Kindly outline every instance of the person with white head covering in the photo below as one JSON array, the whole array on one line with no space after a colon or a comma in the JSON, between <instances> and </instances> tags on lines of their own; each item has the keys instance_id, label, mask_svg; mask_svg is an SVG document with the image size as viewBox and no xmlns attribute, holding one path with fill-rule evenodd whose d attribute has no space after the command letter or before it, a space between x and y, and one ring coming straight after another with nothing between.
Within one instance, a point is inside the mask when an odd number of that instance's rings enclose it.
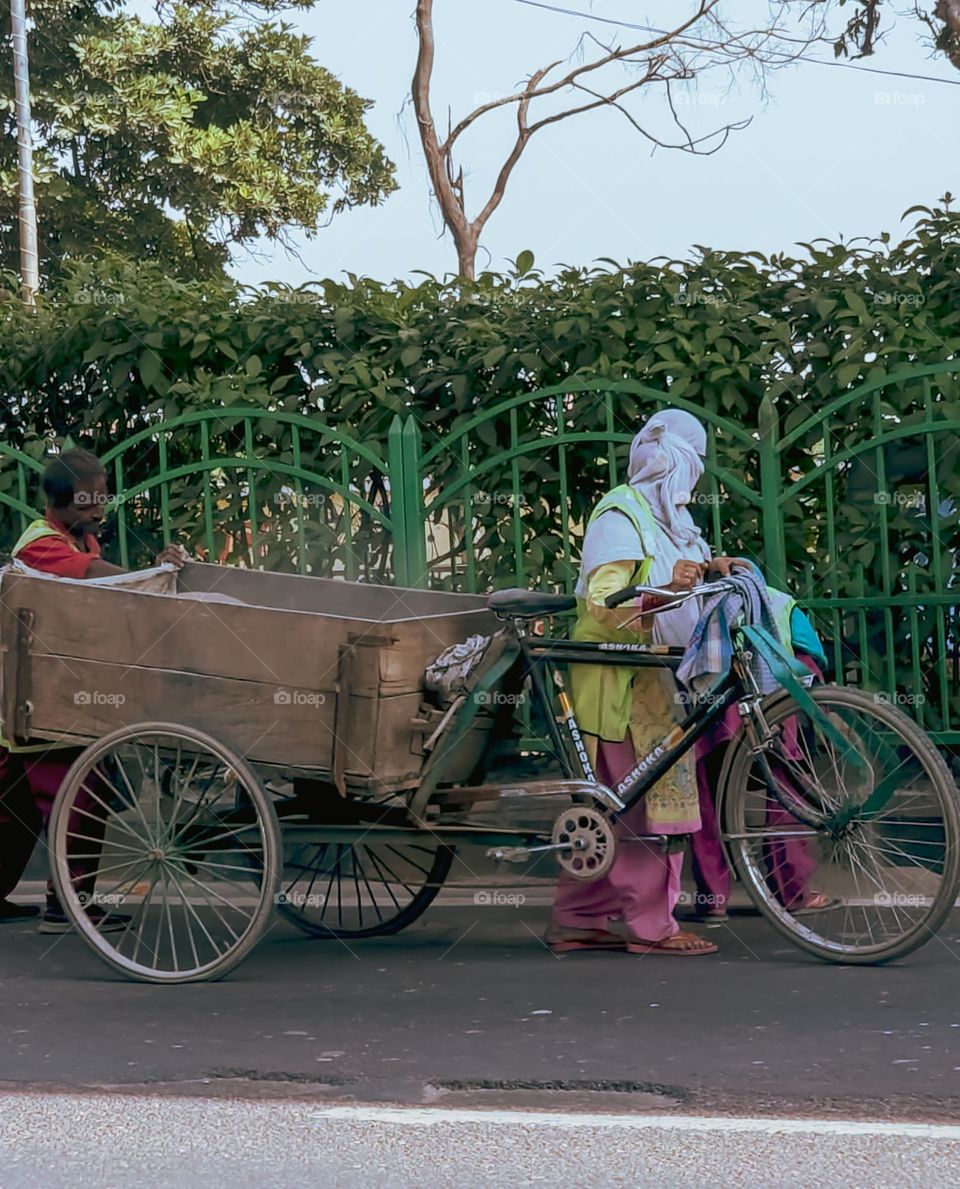
<instances>
[{"instance_id":1,"label":"person with white head covering","mask_svg":"<svg viewBox=\"0 0 960 1189\"><path fill-rule=\"evenodd\" d=\"M646 637L656 643L687 645L700 613L696 599L653 616L646 603L609 610L605 598L635 582L672 591L691 589L710 567L712 573L726 573L736 559L710 559L709 550L689 511L692 494L704 471L707 437L703 425L688 412L669 409L650 417L631 444L627 483L613 489L597 505L586 529L577 594L582 603L573 638L595 642L635 642ZM619 822L621 845L610 873L589 883L561 877L546 941L557 952L581 949L626 949L631 952L694 956L715 952L718 947L695 934L680 930L673 914L680 892L681 838L700 828L698 793L691 766L682 760ZM649 669L575 664L570 671L574 707L599 781L614 787L667 732L676 717L675 683L670 673ZM665 848L630 836L677 835L678 845ZM625 937L607 928L613 918L624 922Z\"/></svg>"}]
</instances>

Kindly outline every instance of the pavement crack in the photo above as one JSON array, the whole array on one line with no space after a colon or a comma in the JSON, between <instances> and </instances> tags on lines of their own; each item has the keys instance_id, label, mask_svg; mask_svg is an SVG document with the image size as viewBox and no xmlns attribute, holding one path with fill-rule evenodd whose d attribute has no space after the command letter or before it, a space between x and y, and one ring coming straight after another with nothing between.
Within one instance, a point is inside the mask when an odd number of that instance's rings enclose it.
<instances>
[{"instance_id":1,"label":"pavement crack","mask_svg":"<svg viewBox=\"0 0 960 1189\"><path fill-rule=\"evenodd\" d=\"M341 1075L333 1074L320 1074L314 1075L281 1071L271 1071L225 1068L219 1068L199 1075L203 1078L220 1081L229 1080L234 1081L288 1083L295 1084L329 1086L344 1086L355 1080Z\"/></svg>"}]
</instances>

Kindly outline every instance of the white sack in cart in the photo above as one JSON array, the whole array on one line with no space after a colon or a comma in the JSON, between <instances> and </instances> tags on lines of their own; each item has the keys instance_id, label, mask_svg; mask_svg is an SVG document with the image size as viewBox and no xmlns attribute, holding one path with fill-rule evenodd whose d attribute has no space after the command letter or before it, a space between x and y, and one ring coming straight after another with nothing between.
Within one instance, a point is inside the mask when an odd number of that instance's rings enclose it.
<instances>
[{"instance_id":1,"label":"white sack in cart","mask_svg":"<svg viewBox=\"0 0 960 1189\"><path fill-rule=\"evenodd\" d=\"M168 563L142 570L91 579L78 579L62 577L34 569L14 558L4 569L16 574L61 583L77 584L88 587L120 589L149 594L169 595L184 599L214 603L239 604L243 602L231 596L212 592L181 592L177 590L176 576L178 571L174 566Z\"/></svg>"}]
</instances>

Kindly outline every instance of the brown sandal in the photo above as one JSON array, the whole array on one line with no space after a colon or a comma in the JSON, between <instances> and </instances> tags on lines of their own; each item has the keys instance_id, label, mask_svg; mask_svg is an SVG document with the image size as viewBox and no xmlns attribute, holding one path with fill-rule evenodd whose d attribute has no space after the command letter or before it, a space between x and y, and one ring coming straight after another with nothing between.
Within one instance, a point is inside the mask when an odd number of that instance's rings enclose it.
<instances>
[{"instance_id":1,"label":"brown sandal","mask_svg":"<svg viewBox=\"0 0 960 1189\"><path fill-rule=\"evenodd\" d=\"M814 915L821 912L831 911L841 906L841 900L821 893L811 892L806 895L798 907L788 909L792 916Z\"/></svg>"},{"instance_id":2,"label":"brown sandal","mask_svg":"<svg viewBox=\"0 0 960 1189\"><path fill-rule=\"evenodd\" d=\"M628 939L626 947L627 952L633 954L660 954L672 956L699 956L718 952L718 946L694 933L681 930L659 941L648 941L637 938Z\"/></svg>"},{"instance_id":3,"label":"brown sandal","mask_svg":"<svg viewBox=\"0 0 960 1189\"><path fill-rule=\"evenodd\" d=\"M625 937L606 930L571 930L548 931L546 941L550 949L556 953L572 952L582 950L618 950L622 952L626 947Z\"/></svg>"}]
</instances>

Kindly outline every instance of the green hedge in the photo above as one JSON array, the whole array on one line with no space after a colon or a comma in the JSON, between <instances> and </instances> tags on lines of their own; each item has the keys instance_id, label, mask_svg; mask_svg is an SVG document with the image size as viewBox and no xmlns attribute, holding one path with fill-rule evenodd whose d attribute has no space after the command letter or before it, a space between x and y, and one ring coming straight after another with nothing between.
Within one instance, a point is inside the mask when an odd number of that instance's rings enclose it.
<instances>
[{"instance_id":1,"label":"green hedge","mask_svg":"<svg viewBox=\"0 0 960 1189\"><path fill-rule=\"evenodd\" d=\"M774 400L783 434L835 395L903 367L956 359L960 345L960 214L921 208L907 239L806 244L796 256L699 250L692 260L562 269L555 277L543 277L525 252L508 275L486 274L473 283L425 278L414 284L355 277L294 290L276 284L254 292L221 282L185 283L168 279L155 268L108 260L80 265L30 313L22 307L11 277L1 295L0 383L5 394L2 442L40 458L48 438L70 436L101 452L144 427L190 409L235 405L299 412L386 452L386 432L396 412L415 413L426 447L502 399L577 378L629 378L755 431L765 393ZM559 477L556 460L544 456L524 471L525 540L540 556L546 579L563 579L561 510L550 494ZM578 521L608 481L601 450L590 443L569 453L571 512ZM788 543L794 567L822 553L822 508L800 501L788 510ZM758 539L758 515L731 500L723 509L721 527L731 549ZM507 417L483 424L470 448L470 465L497 451L511 428ZM807 474L823 449L815 426L784 459L784 473ZM262 456L289 457L291 435L265 417L252 444ZM756 456L720 435L720 462L756 486ZM916 385L883 394L887 413L907 420L921 416L922 393ZM602 436L608 423L600 404L583 399L573 411L573 427ZM335 447L313 442L305 465L339 479L343 463ZM504 567L513 542L491 522L486 560L488 578ZM124 460L127 483L144 479L159 468L157 446L146 443L136 459ZM531 404L522 410L521 438L545 433L554 410ZM441 491L462 473L462 458L440 457L427 478ZM617 403L616 428L626 434L650 407L627 396ZM837 449L863 436L866 406L835 430ZM351 480L373 488L372 500L387 504L375 468L358 460ZM189 539L200 479L183 496L177 522ZM168 466L191 461L196 442L173 443ZM856 511L842 523L840 547L857 539ZM13 494L18 479L0 466L0 493ZM949 403L958 400L955 382L937 393ZM510 487L509 467L486 483ZM230 430L225 428L218 449L231 452ZM870 566L866 547L857 560Z\"/></svg>"},{"instance_id":2,"label":"green hedge","mask_svg":"<svg viewBox=\"0 0 960 1189\"><path fill-rule=\"evenodd\" d=\"M898 365L952 358L960 344L960 214L923 211L912 233L901 243L812 244L796 257L700 250L694 259L586 269L563 268L554 279L540 276L526 252L511 275L486 274L471 284L424 279L417 284L384 284L360 276L297 290L275 285L253 292L216 283L179 283L150 268L108 261L77 266L63 286L45 296L37 313L24 312L10 282L0 300L5 332L0 350L0 385L16 412L3 428L11 442L54 431L111 438L116 424L139 425L148 417L210 402L242 401L319 413L330 423L348 423L356 433L381 435L393 412L413 407L426 425L442 432L484 400L558 383L570 376L633 378L754 424L761 395L770 393L788 416L795 404L824 398Z\"/></svg>"},{"instance_id":3,"label":"green hedge","mask_svg":"<svg viewBox=\"0 0 960 1189\"><path fill-rule=\"evenodd\" d=\"M285 465L300 451L305 469L348 487L389 518L391 493L377 460L388 458L387 433L396 413L415 416L427 452L485 410L494 414L451 451L439 453L413 482L427 482L431 525L456 552L454 572L437 566L432 580L454 586L500 586L519 572L521 554L530 580L550 585L568 582L576 556L576 530L609 479L611 425L620 462L631 432L656 398L681 399L726 421L716 438L716 466L755 491L760 483L758 451L730 427L759 435L763 397L773 402L780 437L801 431L779 461L778 484L811 478L783 507L788 570L798 591L822 600L822 625L860 665L865 685L917 688L921 676L942 725L949 701L960 714L956 590L960 535L960 379L941 365L960 359L960 214L920 208L906 239L804 244L795 256L699 249L693 259L564 269L545 278L525 252L509 274L484 274L473 284L425 277L413 285L352 276L296 290L276 285L253 291L222 282L178 283L152 267L111 260L81 264L31 312L23 309L13 277L0 284L0 383L4 392L0 445L40 460L52 439L74 438L102 454L139 431L191 410L238 407L264 410L253 429L222 418L209 446L226 463L247 453ZM346 558L358 558L358 577L391 579L391 535L370 511L357 513L347 542L344 505L318 497L304 523L276 511L285 480L271 471L255 489L269 566L308 568L341 573ZM706 519L729 551L756 554L765 530L761 510L722 488ZM197 435L183 433L164 444L149 435L123 458L126 487L198 458ZM225 468L216 478L217 551L233 536L235 559L251 509L245 470ZM639 380L648 395L617 395L615 408L583 394L566 403L539 399L496 413L501 402L572 380ZM169 520L184 543L203 542L207 476L192 472L170 486ZM892 487L908 489L931 464L944 511L938 526L939 568L933 563L931 509L920 516L906 499L877 512ZM127 510L138 526L136 562L147 558L162 537L162 508L148 498ZM924 366L941 371L858 395L821 423L809 418L838 398L906 368L914 378ZM296 442L276 411L304 414L318 430L350 435L368 455L320 432ZM0 456L0 497L20 498L22 475ZM502 456L504 442L545 442L518 467ZM456 482L493 460L478 487L450 500ZM566 432L585 436L561 451L549 443L561 421ZM917 592L909 615L880 597ZM10 545L17 518L0 516L0 548ZM901 435L883 450L861 449L880 433ZM877 596L876 609L853 611L846 599ZM466 540L476 543L472 573L464 570ZM860 447L861 453L834 467L829 458ZM939 607L923 601L929 591L939 592Z\"/></svg>"}]
</instances>

